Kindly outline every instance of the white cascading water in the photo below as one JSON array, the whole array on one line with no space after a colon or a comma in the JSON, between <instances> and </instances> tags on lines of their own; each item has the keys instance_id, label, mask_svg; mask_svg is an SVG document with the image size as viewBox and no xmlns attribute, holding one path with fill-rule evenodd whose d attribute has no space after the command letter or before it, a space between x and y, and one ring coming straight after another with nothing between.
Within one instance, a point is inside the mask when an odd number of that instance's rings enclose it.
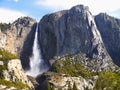
<instances>
[{"instance_id":1,"label":"white cascading water","mask_svg":"<svg viewBox=\"0 0 120 90\"><path fill-rule=\"evenodd\" d=\"M47 68L49 67L43 68L41 70L40 66L43 60L42 61L41 54L39 46L40 47L38 44L38 23L36 27L35 37L33 45L33 49L32 56L30 58L30 70L27 71L26 74L32 76L32 77L36 77L37 75L41 74L49 69Z\"/></svg>"}]
</instances>

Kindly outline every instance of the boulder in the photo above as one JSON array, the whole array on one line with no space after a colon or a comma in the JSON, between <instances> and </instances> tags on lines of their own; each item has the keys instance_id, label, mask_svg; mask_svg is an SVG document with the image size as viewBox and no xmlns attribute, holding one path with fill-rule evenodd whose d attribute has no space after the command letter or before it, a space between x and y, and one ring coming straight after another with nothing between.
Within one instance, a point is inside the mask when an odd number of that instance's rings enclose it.
<instances>
[{"instance_id":1,"label":"boulder","mask_svg":"<svg viewBox=\"0 0 120 90\"><path fill-rule=\"evenodd\" d=\"M27 85L32 89L34 89L34 86L33 85L27 76L22 68L21 63L19 59L12 59L14 60L2 61L1 62L5 63L1 66L6 67L2 70L1 74L3 77L2 78L7 81L11 81L15 83L16 82L20 82Z\"/></svg>"}]
</instances>

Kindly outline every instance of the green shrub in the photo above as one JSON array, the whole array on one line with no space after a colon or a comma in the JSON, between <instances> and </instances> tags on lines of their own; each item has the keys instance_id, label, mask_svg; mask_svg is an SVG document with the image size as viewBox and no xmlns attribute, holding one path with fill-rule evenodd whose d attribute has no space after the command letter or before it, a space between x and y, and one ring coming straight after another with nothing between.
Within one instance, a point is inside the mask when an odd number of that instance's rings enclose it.
<instances>
[{"instance_id":1,"label":"green shrub","mask_svg":"<svg viewBox=\"0 0 120 90\"><path fill-rule=\"evenodd\" d=\"M26 84L21 83L23 82L13 82L15 87L18 89L21 89L28 88L30 87Z\"/></svg>"},{"instance_id":2,"label":"green shrub","mask_svg":"<svg viewBox=\"0 0 120 90\"><path fill-rule=\"evenodd\" d=\"M119 86L120 80L120 76L119 75L115 73L110 71L105 71L107 72L101 73L99 74L99 78L97 80L95 85L94 90L105 90L103 89L110 90L120 90L120 84Z\"/></svg>"},{"instance_id":3,"label":"green shrub","mask_svg":"<svg viewBox=\"0 0 120 90\"><path fill-rule=\"evenodd\" d=\"M0 59L1 60L5 61L4 60L18 59L19 57L14 54L13 54L6 50L1 50L0 48L0 54L2 57Z\"/></svg>"},{"instance_id":4,"label":"green shrub","mask_svg":"<svg viewBox=\"0 0 120 90\"><path fill-rule=\"evenodd\" d=\"M8 69L7 66L3 65L0 65L0 78L1 78L5 77L3 75L3 70L7 70Z\"/></svg>"},{"instance_id":5,"label":"green shrub","mask_svg":"<svg viewBox=\"0 0 120 90\"><path fill-rule=\"evenodd\" d=\"M0 71L3 70L7 70L8 69L7 66L3 65L0 65Z\"/></svg>"},{"instance_id":6,"label":"green shrub","mask_svg":"<svg viewBox=\"0 0 120 90\"><path fill-rule=\"evenodd\" d=\"M9 81L2 79L0 79L0 84L4 85L8 87L14 87L18 89L19 90L27 88L28 88L30 87L26 84L21 83L23 82L15 82Z\"/></svg>"},{"instance_id":7,"label":"green shrub","mask_svg":"<svg viewBox=\"0 0 120 90\"><path fill-rule=\"evenodd\" d=\"M0 23L0 27L1 31L3 31L10 27L11 24L9 23L10 24L4 23Z\"/></svg>"},{"instance_id":8,"label":"green shrub","mask_svg":"<svg viewBox=\"0 0 120 90\"><path fill-rule=\"evenodd\" d=\"M46 89L44 90L54 90L54 87L51 87L49 82L47 81L46 85Z\"/></svg>"},{"instance_id":9,"label":"green shrub","mask_svg":"<svg viewBox=\"0 0 120 90\"><path fill-rule=\"evenodd\" d=\"M0 79L0 84L4 85L8 87L14 87L18 89L19 90L27 88L28 88L30 87L26 84L21 83L23 82L17 82L7 81L3 79Z\"/></svg>"}]
</instances>

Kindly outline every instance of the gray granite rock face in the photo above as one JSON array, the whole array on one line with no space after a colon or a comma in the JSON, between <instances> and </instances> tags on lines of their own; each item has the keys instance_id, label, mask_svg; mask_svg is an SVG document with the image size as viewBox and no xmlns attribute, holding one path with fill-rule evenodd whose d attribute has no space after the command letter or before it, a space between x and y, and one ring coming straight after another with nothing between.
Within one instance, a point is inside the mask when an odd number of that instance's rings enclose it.
<instances>
[{"instance_id":1,"label":"gray granite rock face","mask_svg":"<svg viewBox=\"0 0 120 90\"><path fill-rule=\"evenodd\" d=\"M22 51L23 45L26 38L29 33L30 32L33 25L36 21L33 19L29 17L23 17L19 18L11 24L9 28L6 28L8 29L1 32L0 33L0 48L3 49L8 50L8 51L18 55L20 56L20 52Z\"/></svg>"},{"instance_id":2,"label":"gray granite rock face","mask_svg":"<svg viewBox=\"0 0 120 90\"><path fill-rule=\"evenodd\" d=\"M109 61L111 62L111 59L107 53L107 52L104 46L101 36L94 20L94 18L90 11L88 7L81 5L79 5L74 7L69 10L61 11L51 14L45 15L39 23L39 29L40 33L39 34L39 38L43 55L45 56L45 59L49 59L48 60L54 56L59 56L67 54L86 53L88 57L94 58L95 57L99 58L97 59L102 65L100 66L107 66L105 63Z\"/></svg>"},{"instance_id":3,"label":"gray granite rock face","mask_svg":"<svg viewBox=\"0 0 120 90\"><path fill-rule=\"evenodd\" d=\"M36 28L36 23L32 26L31 30L28 34L24 42L21 54L20 55L21 63L24 70L26 70L30 69L30 59L29 59L32 55L33 50L32 46L33 47L34 40Z\"/></svg>"},{"instance_id":4,"label":"gray granite rock face","mask_svg":"<svg viewBox=\"0 0 120 90\"><path fill-rule=\"evenodd\" d=\"M120 62L119 57L120 59L120 52L119 54L120 50L120 19L115 18L103 13L98 14L100 15L95 16L95 18L96 24L102 37L103 41L108 52L112 58L114 63L120 66Z\"/></svg>"},{"instance_id":5,"label":"gray granite rock face","mask_svg":"<svg viewBox=\"0 0 120 90\"><path fill-rule=\"evenodd\" d=\"M69 10L57 12L49 15L44 16L42 20L41 20L39 24L39 28L41 32L39 33L41 34L40 37L41 45L43 50L43 54L47 55L49 57L45 57L48 58L48 59L55 55L73 54L77 53L81 51L81 52L85 52L85 53L89 52L89 51L91 47L91 43L90 38L92 39L92 34L87 30L90 30L90 28L88 24L87 17L87 10L82 8L87 8L83 6L76 6Z\"/></svg>"},{"instance_id":6,"label":"gray granite rock face","mask_svg":"<svg viewBox=\"0 0 120 90\"><path fill-rule=\"evenodd\" d=\"M13 60L4 61L0 61L2 63L1 66L8 68L6 69L2 69L4 70L0 69L2 70L1 75L3 75L3 78L1 78L7 81L10 81L14 83L19 82L26 84L33 90L34 90L34 87L32 83L27 76L24 71L22 67L19 59L11 59ZM5 88L0 86L0 89L3 90L15 90L13 89L8 89L12 87L8 86L10 87L6 86L6 83L5 85L2 83L1 82L1 86L2 84L7 87ZM24 89L27 90L28 90L28 88Z\"/></svg>"}]
</instances>

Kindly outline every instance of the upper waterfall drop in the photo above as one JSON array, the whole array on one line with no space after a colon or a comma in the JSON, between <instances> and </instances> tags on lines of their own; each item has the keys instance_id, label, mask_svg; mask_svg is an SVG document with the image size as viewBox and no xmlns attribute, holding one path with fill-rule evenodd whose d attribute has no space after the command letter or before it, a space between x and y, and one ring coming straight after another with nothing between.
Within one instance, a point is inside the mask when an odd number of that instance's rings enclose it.
<instances>
[{"instance_id":1,"label":"upper waterfall drop","mask_svg":"<svg viewBox=\"0 0 120 90\"><path fill-rule=\"evenodd\" d=\"M32 56L28 59L30 59L30 64L29 62L30 66L30 70L26 71L26 74L31 76L35 77L40 74L41 74L49 69L48 68L47 66L42 67L42 65L44 62L44 61L41 56L40 45L38 43L38 24L37 22L35 36L33 45L33 49Z\"/></svg>"}]
</instances>

